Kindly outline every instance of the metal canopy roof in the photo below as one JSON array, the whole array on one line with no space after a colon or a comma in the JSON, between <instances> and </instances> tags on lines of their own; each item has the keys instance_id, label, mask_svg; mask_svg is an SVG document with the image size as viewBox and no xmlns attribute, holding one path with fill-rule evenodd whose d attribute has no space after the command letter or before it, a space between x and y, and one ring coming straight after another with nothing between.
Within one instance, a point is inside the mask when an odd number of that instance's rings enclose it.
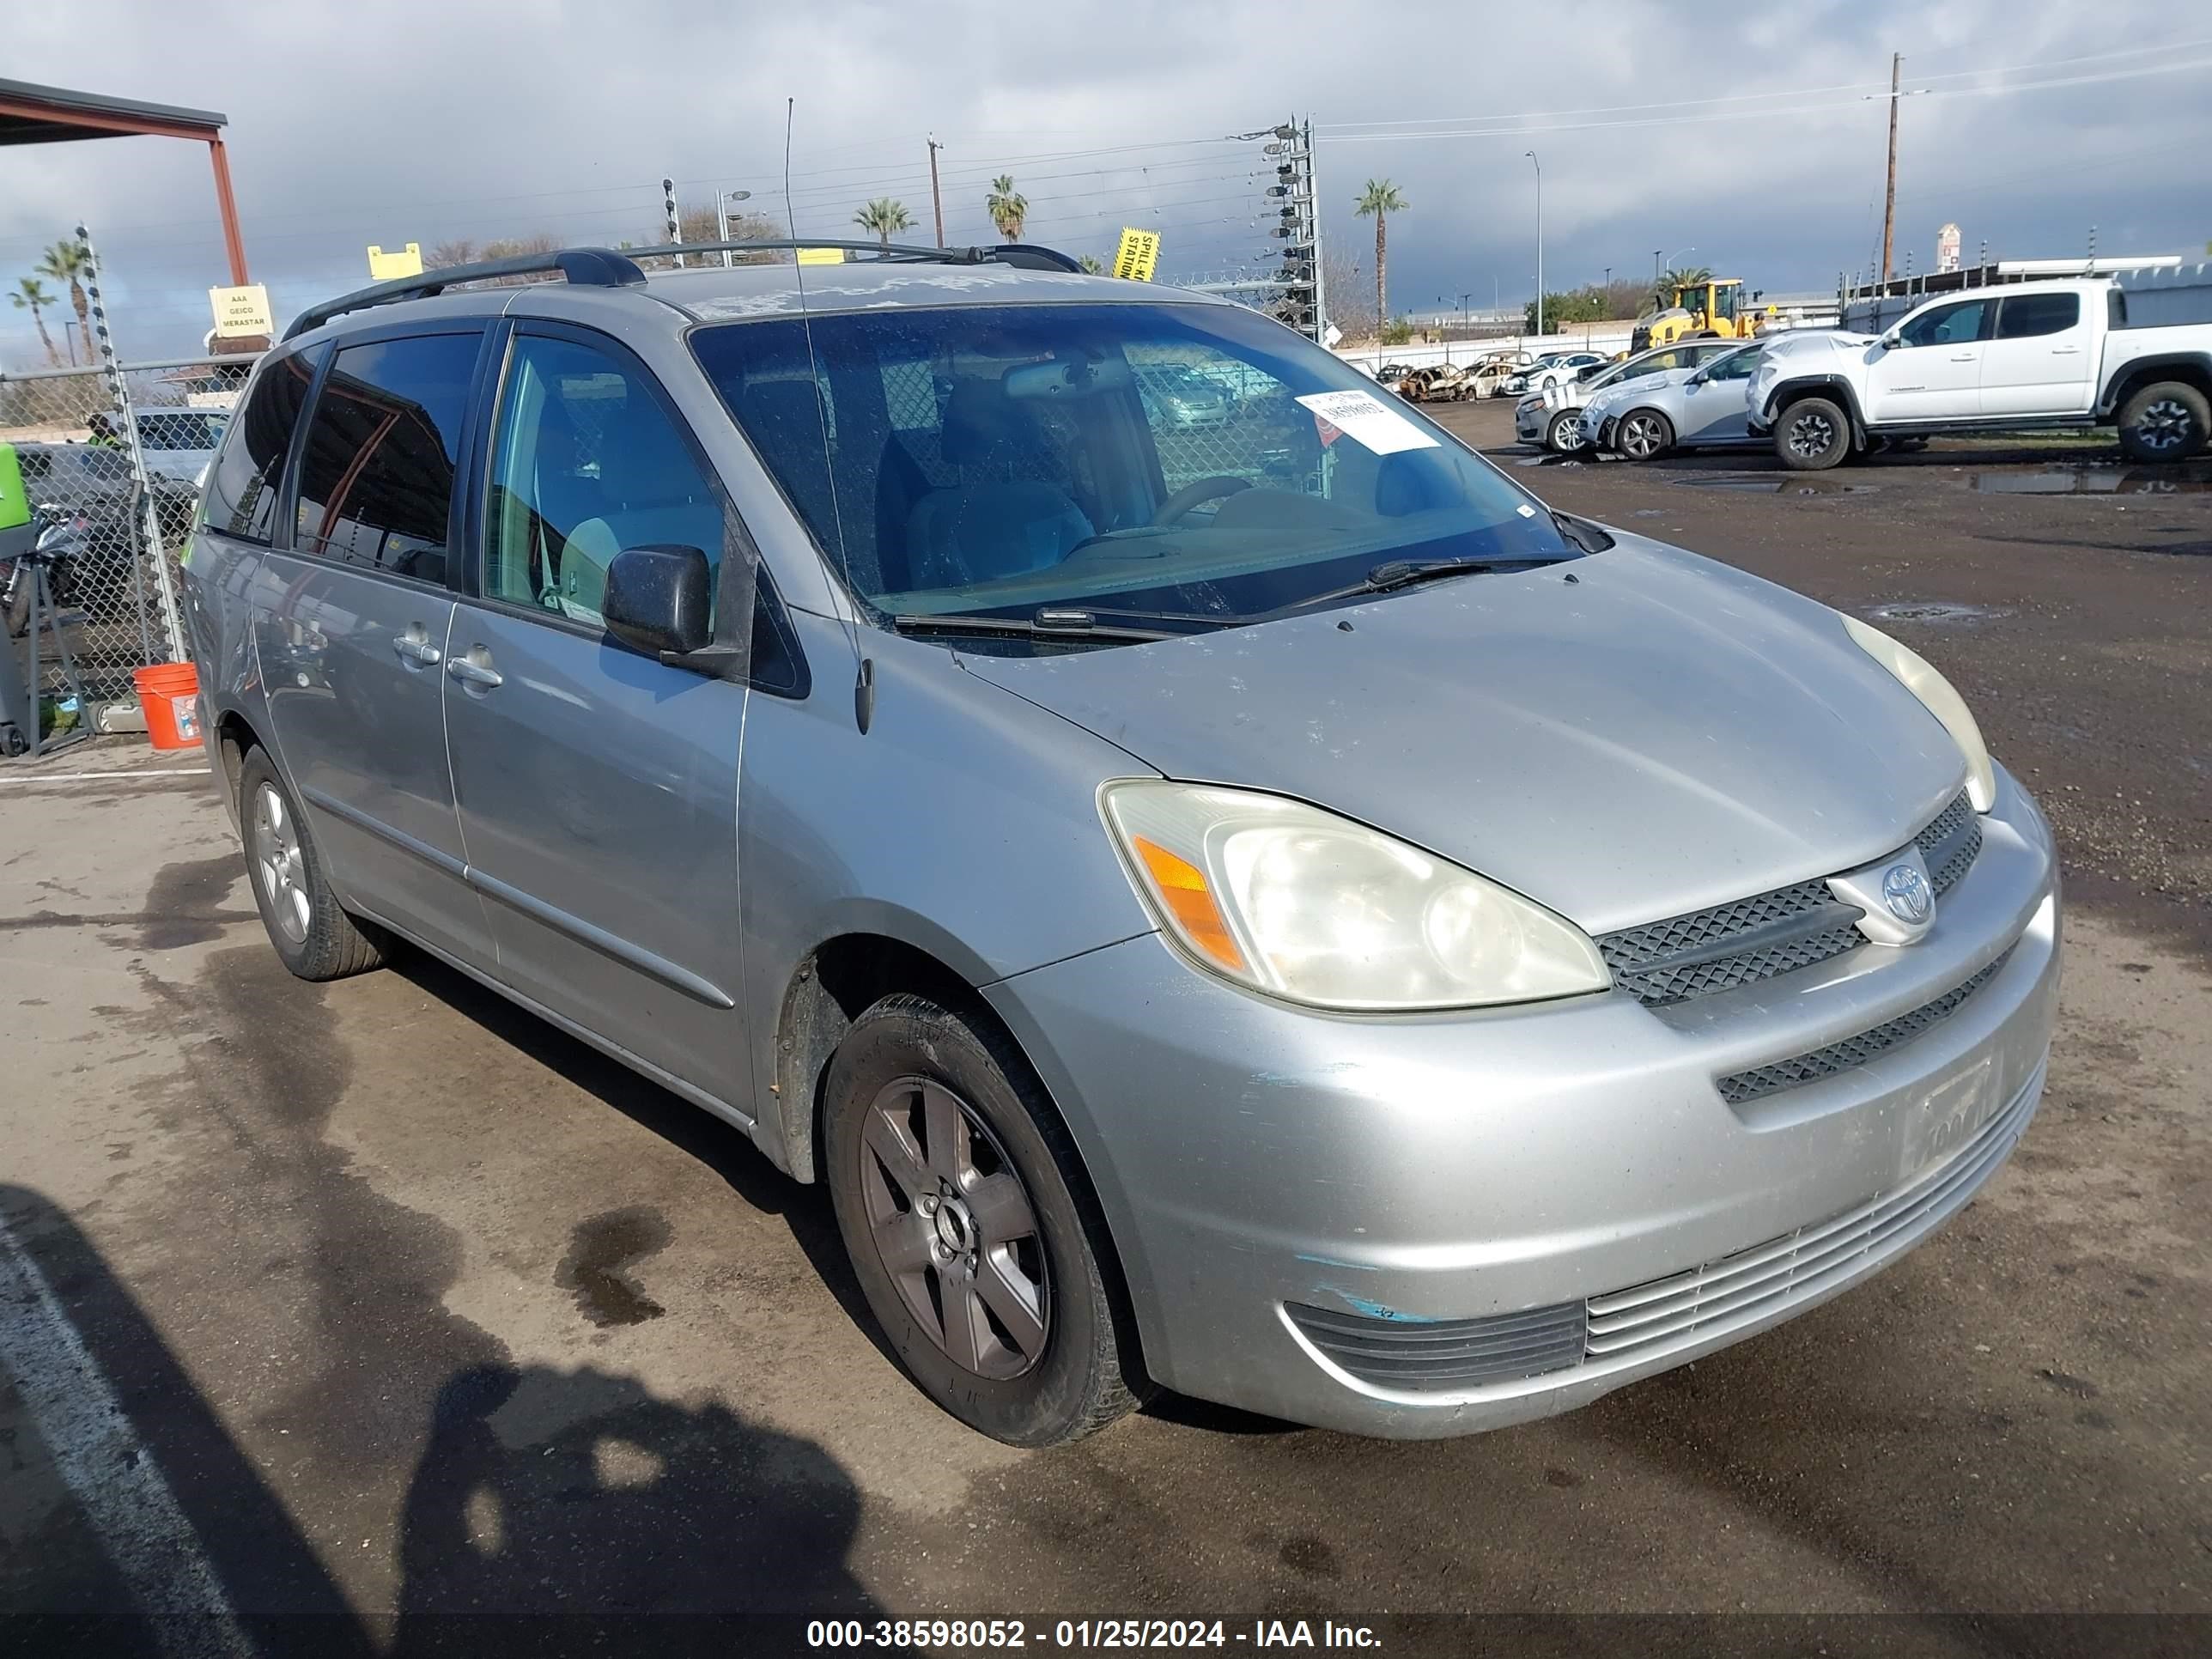
<instances>
[{"instance_id":1,"label":"metal canopy roof","mask_svg":"<svg viewBox=\"0 0 2212 1659\"><path fill-rule=\"evenodd\" d=\"M224 114L0 79L0 145L85 140L100 137L141 135L214 141L228 121Z\"/></svg>"}]
</instances>

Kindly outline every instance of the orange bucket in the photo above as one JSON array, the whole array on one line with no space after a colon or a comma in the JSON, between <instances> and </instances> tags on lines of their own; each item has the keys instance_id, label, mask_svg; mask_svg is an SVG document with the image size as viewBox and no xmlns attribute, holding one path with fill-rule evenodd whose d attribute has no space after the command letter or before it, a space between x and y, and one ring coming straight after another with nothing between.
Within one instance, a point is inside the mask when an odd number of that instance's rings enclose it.
<instances>
[{"instance_id":1,"label":"orange bucket","mask_svg":"<svg viewBox=\"0 0 2212 1659\"><path fill-rule=\"evenodd\" d=\"M158 750L183 750L201 745L198 696L198 688L196 666L191 661L157 665L137 669L133 675L152 746Z\"/></svg>"}]
</instances>

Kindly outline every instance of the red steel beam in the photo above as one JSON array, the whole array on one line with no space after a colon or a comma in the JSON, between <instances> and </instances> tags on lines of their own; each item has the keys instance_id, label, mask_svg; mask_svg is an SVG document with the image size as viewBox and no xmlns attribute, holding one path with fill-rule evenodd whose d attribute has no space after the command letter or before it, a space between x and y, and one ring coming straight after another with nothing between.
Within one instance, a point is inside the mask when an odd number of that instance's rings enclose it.
<instances>
[{"instance_id":1,"label":"red steel beam","mask_svg":"<svg viewBox=\"0 0 2212 1659\"><path fill-rule=\"evenodd\" d=\"M249 282L246 256L228 164L226 149L220 137L210 137L208 143L233 287L245 287Z\"/></svg>"},{"instance_id":2,"label":"red steel beam","mask_svg":"<svg viewBox=\"0 0 2212 1659\"><path fill-rule=\"evenodd\" d=\"M220 129L211 125L170 122L155 118L102 112L93 112L14 98L0 97L0 113L60 125L91 129L100 132L164 137L205 142L219 142Z\"/></svg>"}]
</instances>

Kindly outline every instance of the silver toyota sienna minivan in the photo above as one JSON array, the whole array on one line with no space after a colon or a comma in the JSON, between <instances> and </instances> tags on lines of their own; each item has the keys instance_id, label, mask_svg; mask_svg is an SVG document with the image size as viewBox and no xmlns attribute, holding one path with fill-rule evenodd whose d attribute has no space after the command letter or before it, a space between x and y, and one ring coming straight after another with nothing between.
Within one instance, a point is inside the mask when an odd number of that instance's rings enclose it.
<instances>
[{"instance_id":1,"label":"silver toyota sienna minivan","mask_svg":"<svg viewBox=\"0 0 2212 1659\"><path fill-rule=\"evenodd\" d=\"M919 1388L987 1435L1042 1446L1097 1429L1158 1388L1365 1435L1443 1437L1558 1413L1785 1320L1885 1267L1964 1207L2018 1142L2040 1097L2058 981L2059 895L2047 825L1935 668L1866 623L1717 562L1557 512L1333 356L1246 307L1073 271L1059 255L1012 247L644 272L629 255L586 249L404 278L314 308L258 367L208 480L185 584L207 732L272 944L294 974L327 980L414 947L475 977L729 1122L796 1180L824 1182L871 1310Z\"/></svg>"}]
</instances>

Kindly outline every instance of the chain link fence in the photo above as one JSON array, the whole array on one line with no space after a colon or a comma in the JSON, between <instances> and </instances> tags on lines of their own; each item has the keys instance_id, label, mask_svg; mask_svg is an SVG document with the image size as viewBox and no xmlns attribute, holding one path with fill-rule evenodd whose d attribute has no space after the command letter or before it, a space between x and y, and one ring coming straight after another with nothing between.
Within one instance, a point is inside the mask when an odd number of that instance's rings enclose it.
<instances>
[{"instance_id":1,"label":"chain link fence","mask_svg":"<svg viewBox=\"0 0 2212 1659\"><path fill-rule=\"evenodd\" d=\"M132 700L132 674L141 666L185 659L187 652L177 610L179 564L196 510L199 476L211 457L255 358L235 356L100 368L0 372L0 441L14 445L27 494L37 514L49 587L73 653L84 696L94 702ZM47 641L40 652L44 697L67 696L57 653ZM7 624L18 634L27 620L21 580Z\"/></svg>"}]
</instances>

